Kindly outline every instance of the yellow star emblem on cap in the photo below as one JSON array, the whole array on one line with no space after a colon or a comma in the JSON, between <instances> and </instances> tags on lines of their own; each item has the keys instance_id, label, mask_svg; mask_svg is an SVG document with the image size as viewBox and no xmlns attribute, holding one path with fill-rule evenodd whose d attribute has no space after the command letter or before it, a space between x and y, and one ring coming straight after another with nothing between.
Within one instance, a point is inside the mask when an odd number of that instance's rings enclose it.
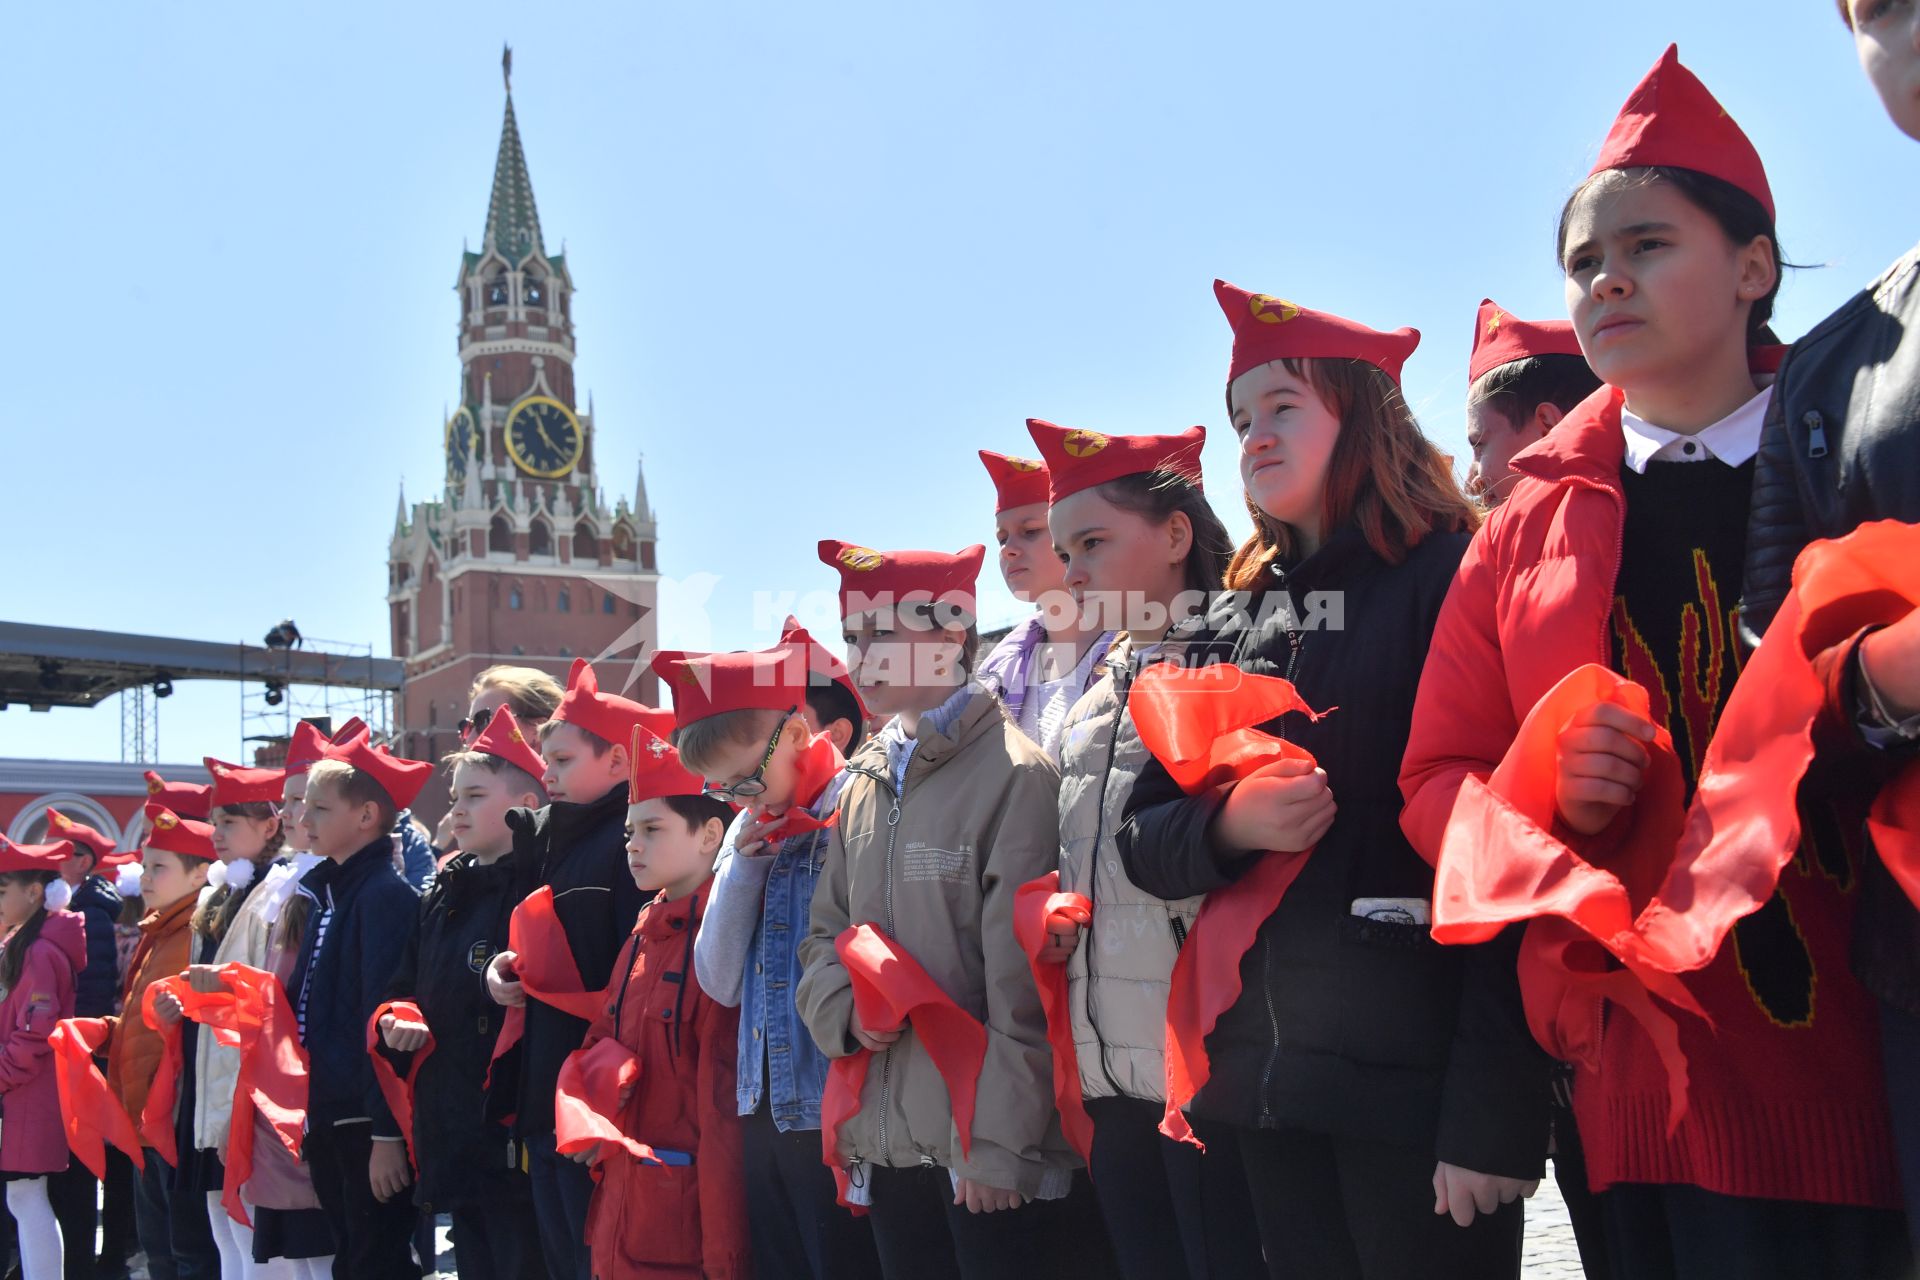
<instances>
[{"instance_id":1,"label":"yellow star emblem on cap","mask_svg":"<svg viewBox=\"0 0 1920 1280\"><path fill-rule=\"evenodd\" d=\"M1301 311L1299 306L1289 301L1265 294L1251 295L1249 305L1251 315L1262 322L1269 324L1278 324L1287 322L1297 318Z\"/></svg>"},{"instance_id":2,"label":"yellow star emblem on cap","mask_svg":"<svg viewBox=\"0 0 1920 1280\"><path fill-rule=\"evenodd\" d=\"M1070 456L1078 458L1089 457L1103 450L1110 442L1108 437L1100 433L1086 430L1076 430L1069 433L1062 441L1061 447Z\"/></svg>"},{"instance_id":3,"label":"yellow star emblem on cap","mask_svg":"<svg viewBox=\"0 0 1920 1280\"><path fill-rule=\"evenodd\" d=\"M72 820L68 818L64 815L56 812L52 816L54 825L58 828L63 830L71 828L73 825Z\"/></svg>"},{"instance_id":4,"label":"yellow star emblem on cap","mask_svg":"<svg viewBox=\"0 0 1920 1280\"><path fill-rule=\"evenodd\" d=\"M1005 459L1011 469L1022 472L1035 472L1043 469L1044 464L1038 461L1021 457L1009 456Z\"/></svg>"},{"instance_id":5,"label":"yellow star emblem on cap","mask_svg":"<svg viewBox=\"0 0 1920 1280\"><path fill-rule=\"evenodd\" d=\"M178 819L169 812L163 812L155 817L154 824L157 829L164 831L174 829L178 824Z\"/></svg>"},{"instance_id":6,"label":"yellow star emblem on cap","mask_svg":"<svg viewBox=\"0 0 1920 1280\"><path fill-rule=\"evenodd\" d=\"M147 780L147 793L150 795L157 795L161 793L163 789L163 785L160 779L154 777Z\"/></svg>"},{"instance_id":7,"label":"yellow star emblem on cap","mask_svg":"<svg viewBox=\"0 0 1920 1280\"><path fill-rule=\"evenodd\" d=\"M1487 337L1491 338L1496 335L1504 318L1502 313L1495 311L1488 319L1486 329Z\"/></svg>"},{"instance_id":8,"label":"yellow star emblem on cap","mask_svg":"<svg viewBox=\"0 0 1920 1280\"><path fill-rule=\"evenodd\" d=\"M869 548L855 546L842 549L837 557L840 563L847 568L859 572L866 572L879 568L885 558L879 553Z\"/></svg>"}]
</instances>

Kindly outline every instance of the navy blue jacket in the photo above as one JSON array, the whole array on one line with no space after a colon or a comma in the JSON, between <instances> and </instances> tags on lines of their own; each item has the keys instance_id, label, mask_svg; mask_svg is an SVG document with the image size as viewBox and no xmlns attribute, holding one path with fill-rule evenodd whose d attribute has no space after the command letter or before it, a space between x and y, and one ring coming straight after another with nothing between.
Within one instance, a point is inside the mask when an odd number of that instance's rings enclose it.
<instances>
[{"instance_id":1,"label":"navy blue jacket","mask_svg":"<svg viewBox=\"0 0 1920 1280\"><path fill-rule=\"evenodd\" d=\"M310 1062L309 1125L317 1125L370 1117L375 1137L400 1137L399 1130L377 1086L366 1047L366 1024L381 1001L418 925L418 896L393 866L393 839L384 833L343 862L322 861L303 878L301 885L318 903L290 984Z\"/></svg>"},{"instance_id":2,"label":"navy blue jacket","mask_svg":"<svg viewBox=\"0 0 1920 1280\"><path fill-rule=\"evenodd\" d=\"M69 909L83 915L86 943L86 966L77 974L75 992L75 1016L84 1018L112 1016L119 986L118 957L115 927L123 905L121 897L112 885L100 876L90 874L72 893Z\"/></svg>"}]
</instances>

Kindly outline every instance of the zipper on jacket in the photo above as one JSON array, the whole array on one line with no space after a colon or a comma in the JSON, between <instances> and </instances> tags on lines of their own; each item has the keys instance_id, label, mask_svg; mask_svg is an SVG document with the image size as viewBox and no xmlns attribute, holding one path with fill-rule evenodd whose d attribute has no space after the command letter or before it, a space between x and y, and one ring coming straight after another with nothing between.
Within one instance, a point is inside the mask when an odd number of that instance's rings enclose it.
<instances>
[{"instance_id":1,"label":"zipper on jacket","mask_svg":"<svg viewBox=\"0 0 1920 1280\"><path fill-rule=\"evenodd\" d=\"M1823 458L1828 455L1828 444L1822 414L1817 410L1810 410L1803 417L1802 421L1808 432L1808 457L1814 459Z\"/></svg>"},{"instance_id":2,"label":"zipper on jacket","mask_svg":"<svg viewBox=\"0 0 1920 1280\"><path fill-rule=\"evenodd\" d=\"M1094 879L1096 883L1105 821L1105 800L1115 761L1119 731L1126 714L1127 698L1133 676L1133 663L1131 657L1122 672L1124 679L1116 679L1116 690L1119 700L1119 709L1112 723L1105 766L1102 772L1097 800L1095 837L1091 851ZM1089 959L1088 968L1086 1009L1089 1027L1101 1042L1102 1050L1097 1056L1102 1076L1111 1089L1113 1098L1129 1096L1120 1087L1109 1069L1104 1050L1105 1040L1100 1036L1095 1011L1092 964ZM1081 945L1091 945L1090 935ZM1091 921L1086 932L1091 934Z\"/></svg>"},{"instance_id":3,"label":"zipper on jacket","mask_svg":"<svg viewBox=\"0 0 1920 1280\"><path fill-rule=\"evenodd\" d=\"M887 840L883 871L883 904L884 926L889 939L895 937L895 921L893 903L893 863L905 791L904 772L900 788L896 790L890 777L883 777L865 769L852 770L887 788L892 798L887 818ZM890 1107L890 1068L894 1049L890 1046L882 1052L881 1101L878 1124L878 1139L882 1159L888 1154L887 1118Z\"/></svg>"},{"instance_id":4,"label":"zipper on jacket","mask_svg":"<svg viewBox=\"0 0 1920 1280\"><path fill-rule=\"evenodd\" d=\"M1281 1030L1274 998L1273 946L1264 937L1264 928L1259 936L1262 951L1263 995L1270 1026L1270 1049L1263 1069L1260 1093L1261 1118L1269 1123L1273 1120L1271 1087L1280 1049ZM1304 644L1304 637L1295 625L1297 615L1288 575L1276 558L1270 566L1286 601L1285 629L1290 651L1285 677L1290 684L1295 680ZM1284 719L1280 723L1279 738L1287 740Z\"/></svg>"}]
</instances>

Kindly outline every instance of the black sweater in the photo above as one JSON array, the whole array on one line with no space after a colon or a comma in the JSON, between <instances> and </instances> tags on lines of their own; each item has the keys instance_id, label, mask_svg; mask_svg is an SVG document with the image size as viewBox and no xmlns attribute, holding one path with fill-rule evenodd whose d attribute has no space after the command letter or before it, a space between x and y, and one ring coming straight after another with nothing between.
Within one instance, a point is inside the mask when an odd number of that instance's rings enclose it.
<instances>
[{"instance_id":1,"label":"black sweater","mask_svg":"<svg viewBox=\"0 0 1920 1280\"><path fill-rule=\"evenodd\" d=\"M1248 600L1228 598L1209 612L1191 660L1232 661L1251 673L1289 677L1312 708L1335 710L1316 723L1294 714L1266 727L1308 748L1327 773L1338 816L1241 963L1242 993L1206 1040L1213 1076L1191 1105L1194 1114L1246 1128L1295 1128L1433 1150L1438 1158L1479 1172L1537 1178L1545 1161L1549 1064L1526 1029L1514 968L1517 931L1479 947L1440 947L1423 925L1362 920L1350 910L1359 897L1431 899L1432 871L1399 830L1399 775L1418 681L1435 620L1469 538L1464 533L1431 535L1399 565L1387 564L1350 528ZM1149 761L1132 793L1117 841L1129 875L1147 892L1170 899L1211 891L1237 878L1250 861L1217 848L1209 831L1225 790L1186 797L1157 761Z\"/></svg>"}]
</instances>

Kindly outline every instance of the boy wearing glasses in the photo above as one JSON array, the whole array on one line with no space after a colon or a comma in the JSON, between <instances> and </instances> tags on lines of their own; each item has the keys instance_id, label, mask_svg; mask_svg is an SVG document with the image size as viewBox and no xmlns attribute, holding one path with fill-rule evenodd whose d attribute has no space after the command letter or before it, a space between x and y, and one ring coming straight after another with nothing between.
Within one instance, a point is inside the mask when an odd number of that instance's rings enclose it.
<instances>
[{"instance_id":1,"label":"boy wearing glasses","mask_svg":"<svg viewBox=\"0 0 1920 1280\"><path fill-rule=\"evenodd\" d=\"M857 734L866 713L843 668L791 621L778 646L753 653L660 653L652 665L672 692L678 726L674 741L684 767L707 779L707 794L742 805L715 862L713 889L694 948L695 975L713 1001L740 1008L735 1102L743 1123L743 1164L755 1274L763 1280L820 1280L880 1275L868 1224L836 1205L833 1175L821 1160L820 1111L828 1064L799 1018L793 999L801 968L797 948L805 933L845 767L831 730L846 720ZM821 725L819 709L850 700L854 712Z\"/></svg>"},{"instance_id":2,"label":"boy wearing glasses","mask_svg":"<svg viewBox=\"0 0 1920 1280\"><path fill-rule=\"evenodd\" d=\"M544 766L541 782L551 803L539 810L513 809L506 819L513 832L513 855L522 875L516 897L544 885L552 887L554 908L585 991L603 990L644 901L627 869L624 831L631 734L637 724L658 735L670 731L671 715L599 690L595 673L585 660L574 662L564 698L538 734ZM552 1280L588 1280L591 1268L583 1234L593 1186L588 1170L555 1151L554 1090L563 1061L582 1044L588 1023L526 995L515 975L515 953L506 949L487 963L488 992L499 1005L526 1007L516 1098L496 1089L489 1096L489 1114L500 1118L512 1112L514 1133L525 1153L542 1251Z\"/></svg>"}]
</instances>

